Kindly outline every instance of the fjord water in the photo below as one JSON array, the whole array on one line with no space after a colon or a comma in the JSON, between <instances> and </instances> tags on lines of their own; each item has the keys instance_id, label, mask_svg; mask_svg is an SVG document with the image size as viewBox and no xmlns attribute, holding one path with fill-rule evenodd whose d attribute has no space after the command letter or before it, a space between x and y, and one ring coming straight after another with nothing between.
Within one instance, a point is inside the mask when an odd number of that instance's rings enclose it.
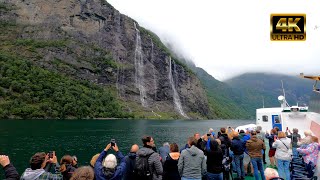
<instances>
[{"instance_id":1,"label":"fjord water","mask_svg":"<svg viewBox=\"0 0 320 180\"><path fill-rule=\"evenodd\" d=\"M78 157L79 165L87 165L93 155L102 151L112 138L116 139L119 148L125 155L129 150L131 145L135 143L141 145L141 138L144 134L153 136L158 149L164 142L176 142L181 148L186 142L187 138L197 132L205 134L211 126L216 132L222 127L230 126L234 127L255 122L252 120L121 120L117 120L0 120L0 154L4 154L9 155L11 161L21 174L28 165L30 157L36 152L47 152L53 150L57 151L58 161L65 154L75 155ZM0 179L3 179L3 171L0 171Z\"/></svg>"}]
</instances>

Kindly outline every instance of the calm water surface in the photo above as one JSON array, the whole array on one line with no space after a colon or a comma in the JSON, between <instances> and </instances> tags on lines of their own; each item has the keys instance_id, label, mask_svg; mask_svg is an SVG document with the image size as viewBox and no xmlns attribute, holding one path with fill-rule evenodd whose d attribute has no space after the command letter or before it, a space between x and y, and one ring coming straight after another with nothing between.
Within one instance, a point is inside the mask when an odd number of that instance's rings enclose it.
<instances>
[{"instance_id":1,"label":"calm water surface","mask_svg":"<svg viewBox=\"0 0 320 180\"><path fill-rule=\"evenodd\" d=\"M0 154L5 154L10 156L10 160L18 170L20 174L29 166L29 160L32 155L37 152L47 152L52 150L56 151L59 160L64 154L77 155L79 165L87 165L93 155L102 151L112 138L116 139L119 149L125 154L128 152L132 144L136 143L141 145L141 137L144 135L152 135L158 148L165 142L176 142L181 148L186 142L187 138L197 132L205 134L211 126L216 132L222 127L230 126L235 127L246 124L254 123L254 120L0 120ZM1 169L0 174L0 179L3 179L3 172Z\"/></svg>"}]
</instances>

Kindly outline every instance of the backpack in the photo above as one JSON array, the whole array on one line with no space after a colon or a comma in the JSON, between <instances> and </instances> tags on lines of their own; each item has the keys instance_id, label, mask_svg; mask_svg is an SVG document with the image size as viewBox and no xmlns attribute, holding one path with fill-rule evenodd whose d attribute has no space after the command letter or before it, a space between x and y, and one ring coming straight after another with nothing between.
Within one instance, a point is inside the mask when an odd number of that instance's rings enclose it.
<instances>
[{"instance_id":1,"label":"backpack","mask_svg":"<svg viewBox=\"0 0 320 180\"><path fill-rule=\"evenodd\" d=\"M136 159L134 170L134 175L135 179L140 180L152 180L152 173L149 167L148 161L149 157L155 152L152 152L152 153L146 156L137 156Z\"/></svg>"}]
</instances>

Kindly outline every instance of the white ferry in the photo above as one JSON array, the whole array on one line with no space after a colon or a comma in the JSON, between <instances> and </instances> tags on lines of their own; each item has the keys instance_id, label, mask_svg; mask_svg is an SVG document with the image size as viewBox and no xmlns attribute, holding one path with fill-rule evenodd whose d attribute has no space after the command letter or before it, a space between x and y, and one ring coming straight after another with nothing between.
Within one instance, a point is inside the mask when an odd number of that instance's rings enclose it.
<instances>
[{"instance_id":1,"label":"white ferry","mask_svg":"<svg viewBox=\"0 0 320 180\"><path fill-rule=\"evenodd\" d=\"M313 87L313 93L310 98L309 107L303 106L289 106L284 96L279 96L278 99L281 105L280 107L268 108L262 108L256 109L256 124L244 125L246 126L238 127L235 129L243 129L243 127L249 127L254 128L257 126L261 126L263 132L270 132L271 128L278 127L282 131L286 132L286 129L290 129L292 131L293 128L297 128L299 130L299 134L304 138L304 130L311 130L314 136L317 136L320 140L320 89L317 88L317 83L320 79L320 76L304 76L301 72L300 76L304 78L315 80L315 83ZM320 177L320 157L317 164L317 176Z\"/></svg>"}]
</instances>

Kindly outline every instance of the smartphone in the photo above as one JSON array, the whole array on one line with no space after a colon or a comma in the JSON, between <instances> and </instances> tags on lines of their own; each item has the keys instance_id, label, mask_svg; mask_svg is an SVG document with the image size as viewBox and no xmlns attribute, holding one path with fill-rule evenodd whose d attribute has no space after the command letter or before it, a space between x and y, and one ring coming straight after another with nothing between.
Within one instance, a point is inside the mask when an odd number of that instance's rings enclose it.
<instances>
[{"instance_id":1,"label":"smartphone","mask_svg":"<svg viewBox=\"0 0 320 180\"><path fill-rule=\"evenodd\" d=\"M116 141L114 140L116 139L111 139L110 144L111 142L111 146L115 146Z\"/></svg>"},{"instance_id":2,"label":"smartphone","mask_svg":"<svg viewBox=\"0 0 320 180\"><path fill-rule=\"evenodd\" d=\"M287 131L290 129L287 127L286 130Z\"/></svg>"},{"instance_id":3,"label":"smartphone","mask_svg":"<svg viewBox=\"0 0 320 180\"><path fill-rule=\"evenodd\" d=\"M53 158L53 151L49 151L49 158Z\"/></svg>"}]
</instances>

